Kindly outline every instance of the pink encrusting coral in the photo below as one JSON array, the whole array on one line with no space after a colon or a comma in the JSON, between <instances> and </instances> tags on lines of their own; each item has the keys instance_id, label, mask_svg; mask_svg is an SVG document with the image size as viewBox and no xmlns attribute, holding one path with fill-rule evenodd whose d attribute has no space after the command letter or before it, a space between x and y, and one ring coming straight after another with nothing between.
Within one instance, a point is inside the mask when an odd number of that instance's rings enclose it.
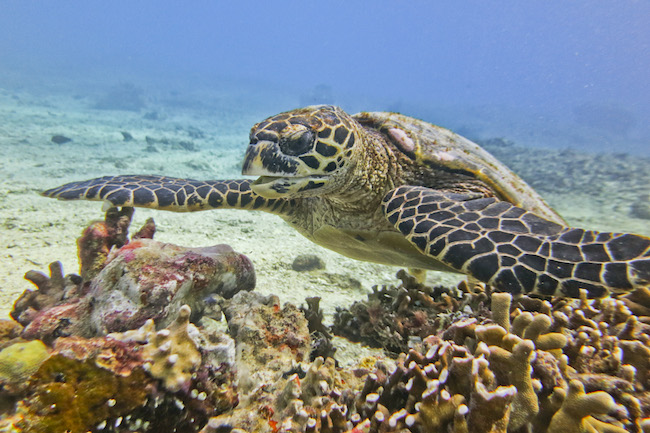
<instances>
[{"instance_id":1,"label":"pink encrusting coral","mask_svg":"<svg viewBox=\"0 0 650 433\"><path fill-rule=\"evenodd\" d=\"M197 318L221 297L230 298L239 290L252 290L255 285L255 272L248 257L233 251L227 244L200 248L189 248L163 243L147 238L126 239L131 212L108 210L105 221L92 223L84 232L78 242L80 259L82 263L82 274L94 276L89 280L72 275L64 277L59 262L54 262L50 267L51 277L35 271L28 272L26 277L37 285L37 291L26 290L17 301L10 315L25 327L24 337L42 339L49 342L60 336L72 335L89 337L138 328L151 318L159 326L165 326L172 322L181 305L188 304ZM155 232L153 221L148 221L140 232Z\"/></svg>"},{"instance_id":2,"label":"pink encrusting coral","mask_svg":"<svg viewBox=\"0 0 650 433\"><path fill-rule=\"evenodd\" d=\"M215 297L229 298L239 290L252 290L255 285L255 274L250 260L225 245L201 248L188 248L162 243L149 239L137 239L110 254L103 269L90 283L88 294L95 300L91 316L91 325L97 333L118 332L139 327L148 319L152 319L159 325L165 326L175 318L169 312L177 311L182 304L189 304L195 315L202 315L205 305Z\"/></svg>"}]
</instances>

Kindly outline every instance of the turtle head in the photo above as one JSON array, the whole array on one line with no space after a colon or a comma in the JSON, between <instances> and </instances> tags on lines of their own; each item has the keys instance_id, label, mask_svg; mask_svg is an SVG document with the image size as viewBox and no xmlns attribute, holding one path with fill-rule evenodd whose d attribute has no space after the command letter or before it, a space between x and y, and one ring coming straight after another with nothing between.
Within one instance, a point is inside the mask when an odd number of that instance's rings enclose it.
<instances>
[{"instance_id":1,"label":"turtle head","mask_svg":"<svg viewBox=\"0 0 650 433\"><path fill-rule=\"evenodd\" d=\"M346 171L355 141L359 140L358 134L359 124L337 106L311 106L275 115L253 126L250 135L250 143L247 149L242 170L242 174L260 176L251 186L254 192L267 198L302 197L319 195L336 189L342 174Z\"/></svg>"}]
</instances>

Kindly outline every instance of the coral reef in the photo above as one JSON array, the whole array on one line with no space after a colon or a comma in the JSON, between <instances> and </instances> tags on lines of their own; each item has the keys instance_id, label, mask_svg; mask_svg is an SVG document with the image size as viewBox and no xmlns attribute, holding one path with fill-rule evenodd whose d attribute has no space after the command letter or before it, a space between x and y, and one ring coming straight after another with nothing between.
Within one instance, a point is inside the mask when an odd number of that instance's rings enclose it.
<instances>
[{"instance_id":1,"label":"coral reef","mask_svg":"<svg viewBox=\"0 0 650 433\"><path fill-rule=\"evenodd\" d=\"M567 394L564 390L558 391L562 396L563 400L562 405L558 411L553 417L548 429L549 433L578 432L599 432L620 433L628 432L626 429L609 424L594 418L594 415L604 415L616 409L616 404L613 398L604 391L593 392L588 394L585 393L584 386L579 380L572 380L569 384L569 389Z\"/></svg>"},{"instance_id":2,"label":"coral reef","mask_svg":"<svg viewBox=\"0 0 650 433\"><path fill-rule=\"evenodd\" d=\"M189 323L190 309L186 304L180 310L176 321L172 323L170 327L156 332L155 325L153 319L148 319L141 328L123 333L109 334L109 338L127 342L135 341L143 344L141 355L145 361L146 368L152 376L162 381L164 387L174 392L183 389L187 391L191 383L192 374L201 363L201 355L198 349L198 343L191 334L197 335L199 331L195 326Z\"/></svg>"},{"instance_id":3,"label":"coral reef","mask_svg":"<svg viewBox=\"0 0 650 433\"><path fill-rule=\"evenodd\" d=\"M23 330L23 326L13 320L7 319L0 319L0 349L12 344L16 341L13 340L19 337Z\"/></svg>"},{"instance_id":4,"label":"coral reef","mask_svg":"<svg viewBox=\"0 0 650 433\"><path fill-rule=\"evenodd\" d=\"M557 194L562 193L583 195L587 197L599 196L608 198L607 203L613 209L628 209L636 203L647 210L647 186L650 182L650 158L640 155L615 152L616 146L609 146L613 153L583 153L568 149L554 151L546 148L534 149L530 147L525 148L510 141L500 138L477 140L478 144L508 166L539 192ZM571 173L571 176L559 175L557 173ZM600 136L600 140L609 141L607 137Z\"/></svg>"},{"instance_id":5,"label":"coral reef","mask_svg":"<svg viewBox=\"0 0 650 433\"><path fill-rule=\"evenodd\" d=\"M51 352L38 339L25 343L17 343L0 352L0 365L5 366L0 396L4 403L4 414L0 426L12 425L19 431L49 432L103 430L110 425L120 431L168 431L170 424L178 431L197 431L207 422L208 417L232 409L238 402L234 369L234 344L227 335L196 327L189 322L190 308L183 305L176 320L167 328L156 331L151 320L140 329L96 338L58 337ZM22 386L7 387L22 381ZM117 429L123 423L124 430Z\"/></svg>"},{"instance_id":6,"label":"coral reef","mask_svg":"<svg viewBox=\"0 0 650 433\"><path fill-rule=\"evenodd\" d=\"M25 277L38 286L17 299L11 321L0 322L0 431L58 433L64 431L251 433L416 433L437 432L472 433L638 433L650 431L650 288L643 288L617 298L588 299L584 290L579 299L542 299L491 292L485 286L462 283L455 288L429 287L401 270L399 286L374 287L367 300L338 311L331 329L324 324L318 298L308 298L302 308L253 292L254 274L249 260L224 246L197 249L159 243L151 239L156 227L151 220L132 240L126 236L132 211L123 209L107 214L106 221L89 226L78 243L83 276L63 275L60 264L51 264L49 275L29 271ZM385 355L362 358L349 367L338 365L333 332L384 349Z\"/></svg>"},{"instance_id":7,"label":"coral reef","mask_svg":"<svg viewBox=\"0 0 650 433\"><path fill-rule=\"evenodd\" d=\"M133 369L126 375L119 375L97 365L93 356L83 360L69 358L60 354L55 354L45 361L37 373L30 378L30 391L27 398L19 404L17 411L24 418L17 426L27 431L58 432L68 431L82 432L100 425L108 420L115 422L119 417L129 414L147 403L147 389L152 383L141 368Z\"/></svg>"},{"instance_id":8,"label":"coral reef","mask_svg":"<svg viewBox=\"0 0 650 433\"><path fill-rule=\"evenodd\" d=\"M155 241L151 239L155 231L155 223L150 219L129 241L128 230L133 212L132 208L108 209L105 221L95 222L86 228L77 242L82 276L72 275L64 276L59 262L50 264L50 277L35 271L28 272L25 277L34 283L38 290L26 290L17 301L11 314L14 319L24 326L23 338L40 339L48 343L61 336L75 336L90 337L137 328L152 318L157 326L164 327L173 321L181 305L188 304L196 317L211 314L218 318L220 312L214 306L220 298L231 298L238 290L253 290L255 283L255 274L251 261L245 256L235 252L227 245L198 248L187 248Z\"/></svg>"},{"instance_id":9,"label":"coral reef","mask_svg":"<svg viewBox=\"0 0 650 433\"><path fill-rule=\"evenodd\" d=\"M106 213L104 221L93 222L85 229L77 242L80 265L80 275L72 274L64 276L61 262L50 263L50 277L39 271L28 271L24 277L35 285L38 290L26 290L15 302L11 317L25 327L24 336L28 338L39 338L49 341L62 335L88 335L87 326L81 319L87 316L90 306L85 295L89 283L105 265L109 253L114 246L118 248L128 243L128 229L133 213L133 208L111 208ZM155 229L153 221L148 221L134 238L141 234L153 236Z\"/></svg>"},{"instance_id":10,"label":"coral reef","mask_svg":"<svg viewBox=\"0 0 650 433\"><path fill-rule=\"evenodd\" d=\"M410 350L405 360L398 359L398 369L409 392L415 388L418 380L422 380L416 393L406 397L406 403L395 406L395 410L407 409L392 429L372 428L363 431L467 431L602 432L640 431L650 413L648 374L650 370L650 341L647 315L637 317L627 308L628 303L635 311L647 313L650 299L648 289L642 289L618 299L587 300L585 292L580 300L553 299L549 302L523 296L513 300L510 294L494 293L486 304L485 295L469 292L465 284L459 292L464 296L440 312L454 316L454 323L445 329L441 328L418 343L412 330L399 328L401 341L408 341L420 350ZM398 288L384 288L371 293L367 302L357 304L356 328L376 333L364 334L365 341L372 344L384 337L387 331L381 328L391 319L397 323L409 323L408 318L417 305L407 309L401 308L394 295L377 308L377 293L399 294ZM445 410L439 407L423 414L425 398L431 392L437 402L444 391ZM396 394L386 397L385 382L374 386L384 392L371 400L395 401ZM402 275L402 287L411 284L409 298L416 298L415 287ZM334 430L343 432L353 428L354 422L350 417L346 429ZM440 304L442 291L429 305ZM388 408L388 420L399 415ZM424 372L423 376L409 372L416 368ZM432 318L426 317L421 323L431 323ZM436 310L432 308L427 312L435 317ZM484 306L490 306L491 311L481 311ZM462 304L475 306L468 311ZM364 320L374 326L365 326Z\"/></svg>"},{"instance_id":11,"label":"coral reef","mask_svg":"<svg viewBox=\"0 0 650 433\"><path fill-rule=\"evenodd\" d=\"M280 371L288 365L309 359L310 347L309 331L305 317L298 308L290 304L282 306L278 298L274 296L263 296L254 292L246 292L242 291L224 303L223 310L227 321L230 334L237 344L237 362L240 369L245 368L251 372L246 378L246 385L240 383L244 390L251 389L264 383L265 379L256 377L270 371Z\"/></svg>"},{"instance_id":12,"label":"coral reef","mask_svg":"<svg viewBox=\"0 0 650 433\"><path fill-rule=\"evenodd\" d=\"M442 329L451 323L454 312L461 312L471 298L457 299L456 290L440 286L433 288L423 285L402 269L396 276L403 282L398 286L374 286L366 302L356 302L348 309L338 307L334 318L333 333L357 342L362 342L373 347L381 347L395 354L407 351L412 341L421 339Z\"/></svg>"},{"instance_id":13,"label":"coral reef","mask_svg":"<svg viewBox=\"0 0 650 433\"><path fill-rule=\"evenodd\" d=\"M647 368L647 355L619 355L619 366L609 365L609 373L583 373L567 353L578 339L582 345L579 351L592 356L605 348L585 350L585 327L590 319L607 338L608 344L626 346L626 342L639 342L647 348L647 341L623 339L641 332L639 322L628 313L620 300L565 300L541 301L525 297L513 301L509 295L495 294L491 296L492 315L499 324L489 318L467 320L454 331L448 330L425 338L406 354L400 354L393 366L388 360L376 359L373 365L348 369L337 368L333 360L320 358L289 371L278 398L268 401L263 413L270 416L267 424L258 421L263 415L244 417L242 407L210 420L203 431L208 432L229 426L252 432L426 432L443 431L466 432L641 432L649 424L650 402L642 377L637 377L636 372ZM463 328L466 336L462 345L443 338L442 334L456 335ZM249 405L247 410L261 410L261 406ZM604 365L596 356L593 365ZM268 384L277 389L277 381Z\"/></svg>"},{"instance_id":14,"label":"coral reef","mask_svg":"<svg viewBox=\"0 0 650 433\"><path fill-rule=\"evenodd\" d=\"M78 287L82 280L77 276L64 278L61 262L53 262L49 265L50 273L49 277L43 273L38 271L29 271L25 274L25 278L37 286L37 290L27 290L14 302L14 308L11 313L11 317L25 327L34 320L39 314L63 300L68 292L74 292Z\"/></svg>"},{"instance_id":15,"label":"coral reef","mask_svg":"<svg viewBox=\"0 0 650 433\"><path fill-rule=\"evenodd\" d=\"M226 410L236 405L238 400L233 382L234 378L233 370L235 363L235 355L234 342L227 335L196 326L189 321L191 313L189 306L185 305L180 308L176 320L166 328L156 331L153 320L149 319L141 328L120 333L109 334L108 339L139 344L138 353L143 362L143 368L153 377L160 380L164 388L173 393L180 393L199 398L201 409L207 413Z\"/></svg>"}]
</instances>

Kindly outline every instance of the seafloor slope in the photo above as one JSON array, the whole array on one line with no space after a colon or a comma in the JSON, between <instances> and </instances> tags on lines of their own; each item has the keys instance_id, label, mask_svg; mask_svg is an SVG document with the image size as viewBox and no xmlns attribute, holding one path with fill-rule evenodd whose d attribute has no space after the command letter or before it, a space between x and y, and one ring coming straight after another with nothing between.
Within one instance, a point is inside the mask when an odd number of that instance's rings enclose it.
<instances>
[{"instance_id":1,"label":"seafloor slope","mask_svg":"<svg viewBox=\"0 0 650 433\"><path fill-rule=\"evenodd\" d=\"M45 266L54 258L61 260L66 273L77 269L74 239L86 222L103 217L100 203L81 202L67 203L39 197L39 191L71 181L112 174L156 174L203 179L238 177L249 128L256 122L273 113L264 111L263 94L232 96L232 92L186 98L173 94L144 99L140 92L126 86L119 86L105 93L69 95L58 93L40 97L28 92L0 90L0 150L3 156L0 163L0 313L6 315L16 295L26 287L23 276L28 269ZM326 314L331 314L334 306L353 299L360 299L372 285L394 281L395 268L353 261L309 243L275 216L260 213L228 210L189 214L163 213L141 209L135 215L136 226L154 215L159 226L158 239L182 245L202 246L225 242L252 258L258 270L258 291L278 294L288 301L299 302L306 295L321 296ZM650 159L622 154L592 155L563 150L528 149L501 139L485 141L486 147L529 181L573 225L607 231L623 231L650 234L648 187L650 183ZM325 270L308 274L294 271L291 266L296 257L304 254L317 254L325 263ZM459 280L452 275L430 272L430 282L452 283ZM57 135L69 138L69 142L57 143L51 139ZM119 110L108 110L111 100ZM299 104L288 96L286 104Z\"/></svg>"}]
</instances>

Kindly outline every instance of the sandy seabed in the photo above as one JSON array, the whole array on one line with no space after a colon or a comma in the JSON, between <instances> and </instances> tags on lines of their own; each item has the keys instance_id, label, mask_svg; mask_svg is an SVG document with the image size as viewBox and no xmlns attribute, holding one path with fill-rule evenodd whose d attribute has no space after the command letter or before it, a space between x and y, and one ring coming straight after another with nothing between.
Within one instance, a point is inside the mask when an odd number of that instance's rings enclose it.
<instances>
[{"instance_id":1,"label":"sandy seabed","mask_svg":"<svg viewBox=\"0 0 650 433\"><path fill-rule=\"evenodd\" d=\"M244 105L223 100L211 107L160 105L139 112L95 109L87 98L71 96L36 96L30 93L0 89L0 223L0 316L7 317L18 294L33 286L23 278L26 271L33 269L46 272L49 262L60 260L66 273L78 273L75 241L89 221L103 219L102 204L97 202L64 202L41 197L38 192L68 182L106 175L125 174L159 174L200 179L237 178L250 127L256 122L273 113L247 109ZM204 246L225 243L250 257L256 267L258 292L277 294L282 301L301 305L306 296L319 296L326 316L332 316L336 306L347 306L356 300L363 299L372 286L396 282L396 268L352 260L320 247L306 240L276 216L259 212L224 210L179 214L137 208L131 230L141 226L147 218L154 217L158 230L155 239L185 246ZM585 228L650 234L650 221L629 216L627 204L639 191L617 191L615 183L598 196L580 191L565 193L542 192L547 200L573 225ZM326 263L325 271L297 272L291 269L292 261L300 254L316 254ZM462 278L458 275L428 272L429 284L454 284ZM72 141L58 145L50 140L55 134L69 137ZM122 132L131 133L133 140L125 142ZM558 176L569 176L573 173L557 173Z\"/></svg>"}]
</instances>

